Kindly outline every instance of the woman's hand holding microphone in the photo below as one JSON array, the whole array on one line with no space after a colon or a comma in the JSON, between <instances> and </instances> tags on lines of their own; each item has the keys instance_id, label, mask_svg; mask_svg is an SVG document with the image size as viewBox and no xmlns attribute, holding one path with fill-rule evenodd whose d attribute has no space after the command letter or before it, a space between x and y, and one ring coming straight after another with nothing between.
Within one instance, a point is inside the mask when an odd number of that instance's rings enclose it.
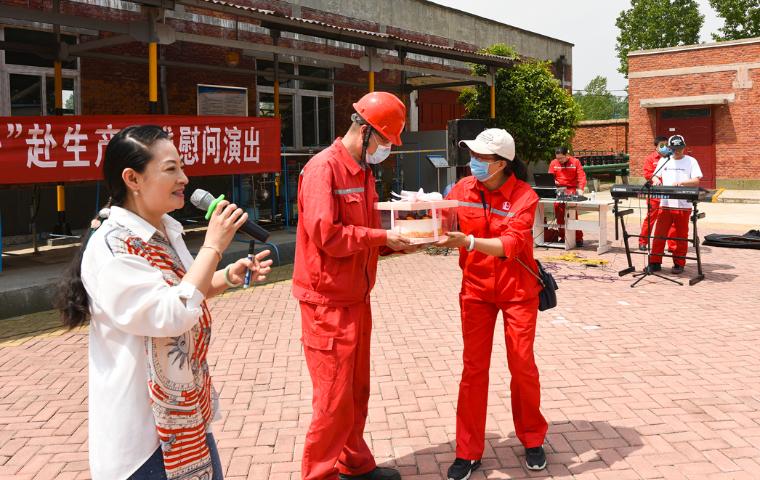
<instances>
[{"instance_id":1,"label":"woman's hand holding microphone","mask_svg":"<svg viewBox=\"0 0 760 480\"><path fill-rule=\"evenodd\" d=\"M271 251L265 250L255 255L253 259L242 258L221 271L216 271L217 265L221 260L223 252L228 248L238 230L248 219L248 213L227 201L220 201L210 219L204 242L193 265L183 279L191 283L208 298L223 292L228 286L242 284L247 270L252 271L252 278L256 281L263 281L271 270L272 260L265 260Z\"/></svg>"}]
</instances>

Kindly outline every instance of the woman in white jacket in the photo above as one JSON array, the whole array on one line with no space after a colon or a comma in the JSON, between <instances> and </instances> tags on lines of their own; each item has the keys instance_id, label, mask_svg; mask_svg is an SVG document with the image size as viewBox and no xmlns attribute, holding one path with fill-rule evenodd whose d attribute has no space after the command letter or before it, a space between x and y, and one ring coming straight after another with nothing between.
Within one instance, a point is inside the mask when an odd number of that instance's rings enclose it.
<instances>
[{"instance_id":1,"label":"woman in white jacket","mask_svg":"<svg viewBox=\"0 0 760 480\"><path fill-rule=\"evenodd\" d=\"M243 282L246 271L250 269L254 279L263 280L271 264L266 250L253 261L244 258L217 272L216 267L238 228L247 220L247 214L229 202L219 202L210 221L203 245L194 260L182 239L182 226L167 214L184 206L184 189L188 182L177 151L168 135L158 126L131 126L117 133L107 145L104 162L104 178L110 193L109 214L102 213L70 266L57 300L65 325L72 329L89 322L89 445L91 474L94 480L222 479L221 465L210 427L218 404L206 361L212 322L205 300Z\"/></svg>"}]
</instances>

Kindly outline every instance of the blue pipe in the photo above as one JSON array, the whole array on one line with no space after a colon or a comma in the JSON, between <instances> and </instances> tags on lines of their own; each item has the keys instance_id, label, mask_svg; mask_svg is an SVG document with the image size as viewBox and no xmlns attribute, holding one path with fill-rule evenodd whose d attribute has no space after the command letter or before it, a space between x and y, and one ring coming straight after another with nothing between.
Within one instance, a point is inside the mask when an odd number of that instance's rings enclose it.
<instances>
[{"instance_id":1,"label":"blue pipe","mask_svg":"<svg viewBox=\"0 0 760 480\"><path fill-rule=\"evenodd\" d=\"M287 157L282 156L282 170L281 181L283 182L284 194L284 219L286 227L290 227L289 208L289 183L287 163Z\"/></svg>"}]
</instances>

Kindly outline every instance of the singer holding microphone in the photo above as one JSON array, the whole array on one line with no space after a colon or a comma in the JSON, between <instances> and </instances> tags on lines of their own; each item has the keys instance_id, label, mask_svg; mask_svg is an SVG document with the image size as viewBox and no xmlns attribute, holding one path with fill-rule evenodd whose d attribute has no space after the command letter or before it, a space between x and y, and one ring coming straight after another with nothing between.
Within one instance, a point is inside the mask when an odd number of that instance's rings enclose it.
<instances>
[{"instance_id":1,"label":"singer holding microphone","mask_svg":"<svg viewBox=\"0 0 760 480\"><path fill-rule=\"evenodd\" d=\"M219 272L216 268L237 230L247 222L247 213L227 202L217 202L201 249L193 260L182 238L182 225L167 214L184 206L187 181L177 150L168 135L158 126L132 126L122 130L111 139L105 151L104 176L110 195L109 208L100 213L63 279L57 302L65 325L73 329L89 322L89 446L90 468L93 480L223 479L223 472L210 424L218 414L217 401L206 359L213 322L205 300L243 282L246 271L253 270L253 279L263 280L272 262L265 259L269 251L260 253L255 260L241 259Z\"/></svg>"}]
</instances>

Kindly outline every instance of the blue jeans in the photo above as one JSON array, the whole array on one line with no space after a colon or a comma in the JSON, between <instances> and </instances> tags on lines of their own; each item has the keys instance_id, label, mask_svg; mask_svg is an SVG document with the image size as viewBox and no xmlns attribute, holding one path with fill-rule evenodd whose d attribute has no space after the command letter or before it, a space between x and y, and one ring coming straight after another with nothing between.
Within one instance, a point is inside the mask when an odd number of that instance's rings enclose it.
<instances>
[{"instance_id":1,"label":"blue jeans","mask_svg":"<svg viewBox=\"0 0 760 480\"><path fill-rule=\"evenodd\" d=\"M159 447L154 453L133 475L129 477L129 480L167 480L161 447ZM213 475L212 480L223 480L223 473L220 459L213 434L207 433L207 439L213 470Z\"/></svg>"}]
</instances>

